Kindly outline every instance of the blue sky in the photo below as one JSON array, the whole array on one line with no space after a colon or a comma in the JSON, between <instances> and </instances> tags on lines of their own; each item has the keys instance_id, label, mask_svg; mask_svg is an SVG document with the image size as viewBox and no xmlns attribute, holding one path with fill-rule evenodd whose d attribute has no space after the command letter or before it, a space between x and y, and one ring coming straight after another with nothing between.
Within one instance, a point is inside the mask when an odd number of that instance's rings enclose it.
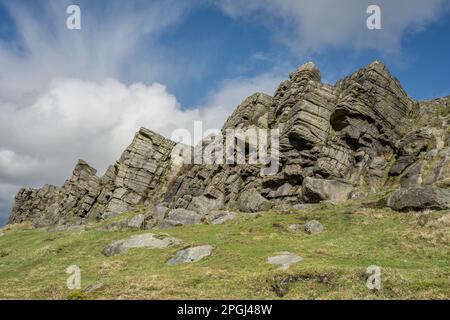
<instances>
[{"instance_id":1,"label":"blue sky","mask_svg":"<svg viewBox=\"0 0 450 320\"><path fill-rule=\"evenodd\" d=\"M21 186L38 187L45 183L62 184L69 175L78 157L85 159L101 172L118 158L141 125L170 137L172 130L182 127L190 129L194 120L203 120L205 127L219 127L241 100L254 92L261 91L272 94L278 84L303 63L312 60L320 67L323 81L332 83L377 59L384 61L414 99L428 99L450 94L450 2L442 0L418 1L402 0L264 0L254 1L222 0L150 1L88 0L73 1L57 0L0 0L0 194L0 224L4 222L10 211L13 196ZM66 9L72 3L81 7L82 30L68 30L65 26L67 16ZM381 9L382 30L368 30L366 26L368 4L378 4Z\"/></svg>"}]
</instances>

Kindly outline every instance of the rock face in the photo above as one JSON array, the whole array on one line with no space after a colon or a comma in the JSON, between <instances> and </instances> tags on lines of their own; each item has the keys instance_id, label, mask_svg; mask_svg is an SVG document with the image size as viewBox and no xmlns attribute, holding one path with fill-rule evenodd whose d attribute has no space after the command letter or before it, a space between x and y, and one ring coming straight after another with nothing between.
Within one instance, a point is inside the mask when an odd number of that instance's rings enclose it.
<instances>
[{"instance_id":1,"label":"rock face","mask_svg":"<svg viewBox=\"0 0 450 320\"><path fill-rule=\"evenodd\" d=\"M232 138L238 146L228 155L244 162L238 164L222 161L198 164L180 165L173 156L175 143L145 129L140 130L133 141L116 164L110 167L103 177L96 176L96 171L83 161L78 163L72 175L62 187L46 186L40 189L23 189L18 192L9 223L15 223L30 220L37 226L55 224L82 224L91 219L102 219L131 209L138 205L157 206L152 214L152 225L168 227L208 221L211 212L223 210L254 212L328 200L339 202L365 194L375 193L387 187L392 188L436 187L446 189L450 188L450 97L426 101L414 101L406 93L399 82L380 61L376 61L332 85L322 83L320 72L314 63L307 63L289 75L289 79L281 83L273 97L262 93L257 93L244 100L224 124L221 133L225 137L231 129L241 133ZM280 138L273 140L267 139L268 152L274 159L256 163L251 161L263 147L254 143L265 139L252 140L252 133L260 129L268 130L267 134ZM196 147L194 154L205 153L207 160L216 160L216 136L209 136Z\"/></svg>"},{"instance_id":2,"label":"rock face","mask_svg":"<svg viewBox=\"0 0 450 320\"><path fill-rule=\"evenodd\" d=\"M71 176L62 187L58 187L47 185L38 190L32 189L21 189L16 196L12 214L9 220L10 223L17 223L28 220L32 221L37 225L81 223L89 219L100 219L121 213L141 204L149 205L160 200L168 183L177 173L180 167L170 160L175 143L146 129L141 129L136 135L132 143L125 151L115 165L110 166L103 177L96 176L96 170L80 159Z\"/></svg>"}]
</instances>

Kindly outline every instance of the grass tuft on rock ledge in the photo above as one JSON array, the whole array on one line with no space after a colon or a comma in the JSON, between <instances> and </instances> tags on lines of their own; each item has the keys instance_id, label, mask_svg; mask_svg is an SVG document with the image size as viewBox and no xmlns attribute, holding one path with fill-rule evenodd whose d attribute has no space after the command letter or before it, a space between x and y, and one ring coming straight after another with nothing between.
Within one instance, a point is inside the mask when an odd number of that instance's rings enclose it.
<instances>
[{"instance_id":1,"label":"grass tuft on rock ledge","mask_svg":"<svg viewBox=\"0 0 450 320\"><path fill-rule=\"evenodd\" d=\"M33 229L26 225L7 226L1 230L5 235L0 238L0 265L0 298L5 299L450 299L450 239L449 210L420 213L399 213L367 203L323 204L308 210L292 210L285 212L265 212L258 218L240 218L222 225L197 225L164 230L132 231L103 231L102 223L90 225L87 229L49 233L45 229ZM100 252L109 243L132 235L146 232L165 233L185 241L179 246L161 250L135 249L118 256L106 257ZM195 263L170 266L165 263L180 249L190 245L213 245L213 255ZM304 259L285 272L265 263L268 257L285 251L299 255ZM366 286L366 268L371 265L382 267L381 291L371 291ZM326 229L320 234L308 235L301 231L292 231L287 228L289 224L301 224L313 219L321 222ZM81 290L68 290L66 268L74 264L81 268ZM105 284L101 290L86 294L85 289L98 282ZM132 216L133 213L125 213L122 218Z\"/></svg>"}]
</instances>

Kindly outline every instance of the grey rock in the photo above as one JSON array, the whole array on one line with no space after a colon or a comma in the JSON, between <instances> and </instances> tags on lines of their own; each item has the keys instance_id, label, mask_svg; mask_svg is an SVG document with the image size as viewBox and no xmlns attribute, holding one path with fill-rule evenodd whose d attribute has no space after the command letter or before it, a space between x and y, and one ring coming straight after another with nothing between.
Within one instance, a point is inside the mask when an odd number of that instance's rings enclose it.
<instances>
[{"instance_id":1,"label":"grey rock","mask_svg":"<svg viewBox=\"0 0 450 320\"><path fill-rule=\"evenodd\" d=\"M250 212L265 211L270 209L271 205L269 201L262 196L255 190L251 190L247 191L244 191L240 197L239 199L238 206L239 210L243 212Z\"/></svg>"},{"instance_id":2,"label":"grey rock","mask_svg":"<svg viewBox=\"0 0 450 320\"><path fill-rule=\"evenodd\" d=\"M324 229L323 225L318 221L316 220L311 220L306 223L304 227L305 233L312 235L313 234L321 233Z\"/></svg>"},{"instance_id":3,"label":"grey rock","mask_svg":"<svg viewBox=\"0 0 450 320\"><path fill-rule=\"evenodd\" d=\"M177 226L197 224L201 223L203 217L196 212L191 210L183 209L177 208L179 209L172 209L169 213L166 219L162 221L159 227L162 228L168 228Z\"/></svg>"},{"instance_id":4,"label":"grey rock","mask_svg":"<svg viewBox=\"0 0 450 320\"><path fill-rule=\"evenodd\" d=\"M414 187L410 188L406 188L400 189L393 193L387 200L387 205L392 209L398 211L409 211L407 210L421 211L426 209L441 210L450 208L450 190L436 187Z\"/></svg>"},{"instance_id":5,"label":"grey rock","mask_svg":"<svg viewBox=\"0 0 450 320\"><path fill-rule=\"evenodd\" d=\"M419 186L421 185L423 180L422 177L423 170L426 165L427 165L427 161L423 160L420 160L415 163L405 170L404 174L402 175L400 179L400 183L401 187L406 188L410 187Z\"/></svg>"},{"instance_id":6,"label":"grey rock","mask_svg":"<svg viewBox=\"0 0 450 320\"><path fill-rule=\"evenodd\" d=\"M182 167L171 161L171 153L176 143L142 127L130 145L124 152L115 165L110 166L103 177L96 176L96 170L88 165L85 161L79 160L71 176L62 187L47 185L40 189L21 189L16 196L13 210L9 223L19 223L23 221L32 221L42 226L66 223L73 224L85 223L90 220L104 219L132 209L136 206L145 202L149 203L161 197L166 191L167 181L172 180Z\"/></svg>"},{"instance_id":7,"label":"grey rock","mask_svg":"<svg viewBox=\"0 0 450 320\"><path fill-rule=\"evenodd\" d=\"M334 202L341 202L345 201L349 199L350 195L354 190L354 187L350 184L334 180L319 179L315 178L308 177L303 180L303 194L305 199L309 202L318 202L326 200L330 200Z\"/></svg>"},{"instance_id":8,"label":"grey rock","mask_svg":"<svg viewBox=\"0 0 450 320\"><path fill-rule=\"evenodd\" d=\"M152 218L155 223L159 223L164 219L166 214L169 210L170 209L166 206L162 205L156 205L153 209L151 215Z\"/></svg>"},{"instance_id":9,"label":"grey rock","mask_svg":"<svg viewBox=\"0 0 450 320\"><path fill-rule=\"evenodd\" d=\"M145 215L141 214L139 214L131 218L127 223L127 227L129 228L144 229L145 225L145 219L146 219Z\"/></svg>"},{"instance_id":10,"label":"grey rock","mask_svg":"<svg viewBox=\"0 0 450 320\"><path fill-rule=\"evenodd\" d=\"M300 224L292 224L288 225L288 230L293 231L297 231L302 229L302 225Z\"/></svg>"},{"instance_id":11,"label":"grey rock","mask_svg":"<svg viewBox=\"0 0 450 320\"><path fill-rule=\"evenodd\" d=\"M142 127L130 145L115 164L110 166L102 177L98 177L95 170L82 160L77 163L71 177L60 187L46 185L39 189L23 188L17 193L9 223L29 221L37 227L78 224L101 220L143 205L150 207L163 201L166 208L195 211L200 217L182 219L168 216L168 209L155 212L146 227L160 226L164 228L212 220L207 217L212 210L238 210L242 212L255 212L278 208L287 211L294 206L323 201L339 202L364 196L363 192L374 193L384 190L386 186L429 186L450 188L450 137L448 133L450 97L424 101L413 101L382 62L375 61L332 85L321 82L321 74L315 63L307 63L293 72L279 86L273 96L256 93L245 99L230 116L222 128L222 134L226 136L228 129L250 130L267 129L271 132L279 131L279 160L267 165L249 163L241 164L195 164L183 165L180 161L175 143ZM207 157L212 160L217 147L214 136L210 136L199 143L196 148L182 148L197 153L208 151ZM230 150L235 158L240 148L247 160L251 158L252 142L238 135L234 140L241 144ZM267 175L269 165L276 165L276 170ZM427 161L426 165L419 169L421 161Z\"/></svg>"},{"instance_id":12,"label":"grey rock","mask_svg":"<svg viewBox=\"0 0 450 320\"><path fill-rule=\"evenodd\" d=\"M281 253L281 254L274 256L268 258L267 261L268 264L277 265L279 265L281 269L286 270L293 264L299 263L303 260L300 256L286 252Z\"/></svg>"},{"instance_id":13,"label":"grey rock","mask_svg":"<svg viewBox=\"0 0 450 320\"><path fill-rule=\"evenodd\" d=\"M102 253L106 256L112 256L120 254L134 248L139 248L162 249L167 248L167 247L180 244L182 241L178 239L170 237L158 237L157 235L150 233L132 236L128 238L116 241L112 243L103 249Z\"/></svg>"},{"instance_id":14,"label":"grey rock","mask_svg":"<svg viewBox=\"0 0 450 320\"><path fill-rule=\"evenodd\" d=\"M214 211L209 215L207 217L207 221L208 219L209 223L215 225L222 224L235 219L236 217L236 213L227 211Z\"/></svg>"},{"instance_id":15,"label":"grey rock","mask_svg":"<svg viewBox=\"0 0 450 320\"><path fill-rule=\"evenodd\" d=\"M104 288L104 284L101 282L97 282L87 287L84 291L86 293L92 293L100 290Z\"/></svg>"},{"instance_id":16,"label":"grey rock","mask_svg":"<svg viewBox=\"0 0 450 320\"><path fill-rule=\"evenodd\" d=\"M213 248L212 246L208 245L204 245L202 246L192 247L178 251L175 256L168 261L169 266L170 265L175 265L183 263L189 263L196 262L206 257L211 255Z\"/></svg>"}]
</instances>

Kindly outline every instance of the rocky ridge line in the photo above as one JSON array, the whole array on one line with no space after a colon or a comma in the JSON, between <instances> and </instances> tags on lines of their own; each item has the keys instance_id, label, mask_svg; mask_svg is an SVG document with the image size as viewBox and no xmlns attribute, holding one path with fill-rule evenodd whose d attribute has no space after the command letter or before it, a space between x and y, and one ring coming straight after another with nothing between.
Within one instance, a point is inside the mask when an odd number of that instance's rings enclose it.
<instances>
[{"instance_id":1,"label":"rocky ridge line","mask_svg":"<svg viewBox=\"0 0 450 320\"><path fill-rule=\"evenodd\" d=\"M276 175L260 176L262 165L178 165L171 156L176 143L146 129L141 129L117 163L110 167L103 177L97 177L95 170L82 160L78 163L71 178L61 187L47 185L40 189L21 189L16 197L10 224L30 220L36 225L61 224L76 224L108 217L142 205L155 208L151 216L153 225L174 226L211 220L211 216L222 217L230 214L223 209L254 212L277 208L284 208L328 200L338 202L391 188L402 187L403 193L410 188L438 188L433 192L422 192L428 196L446 198L429 200L444 207L448 206L448 191L450 184L450 156L449 113L450 97L426 101L415 101L409 97L399 82L380 61L375 62L332 85L321 83L321 73L313 63L307 63L289 75L289 79L281 83L273 97L262 93L254 94L243 101L226 122L222 130L258 128L280 130L280 167ZM413 208L395 198L396 208ZM206 140L201 143L206 147L210 142Z\"/></svg>"}]
</instances>

